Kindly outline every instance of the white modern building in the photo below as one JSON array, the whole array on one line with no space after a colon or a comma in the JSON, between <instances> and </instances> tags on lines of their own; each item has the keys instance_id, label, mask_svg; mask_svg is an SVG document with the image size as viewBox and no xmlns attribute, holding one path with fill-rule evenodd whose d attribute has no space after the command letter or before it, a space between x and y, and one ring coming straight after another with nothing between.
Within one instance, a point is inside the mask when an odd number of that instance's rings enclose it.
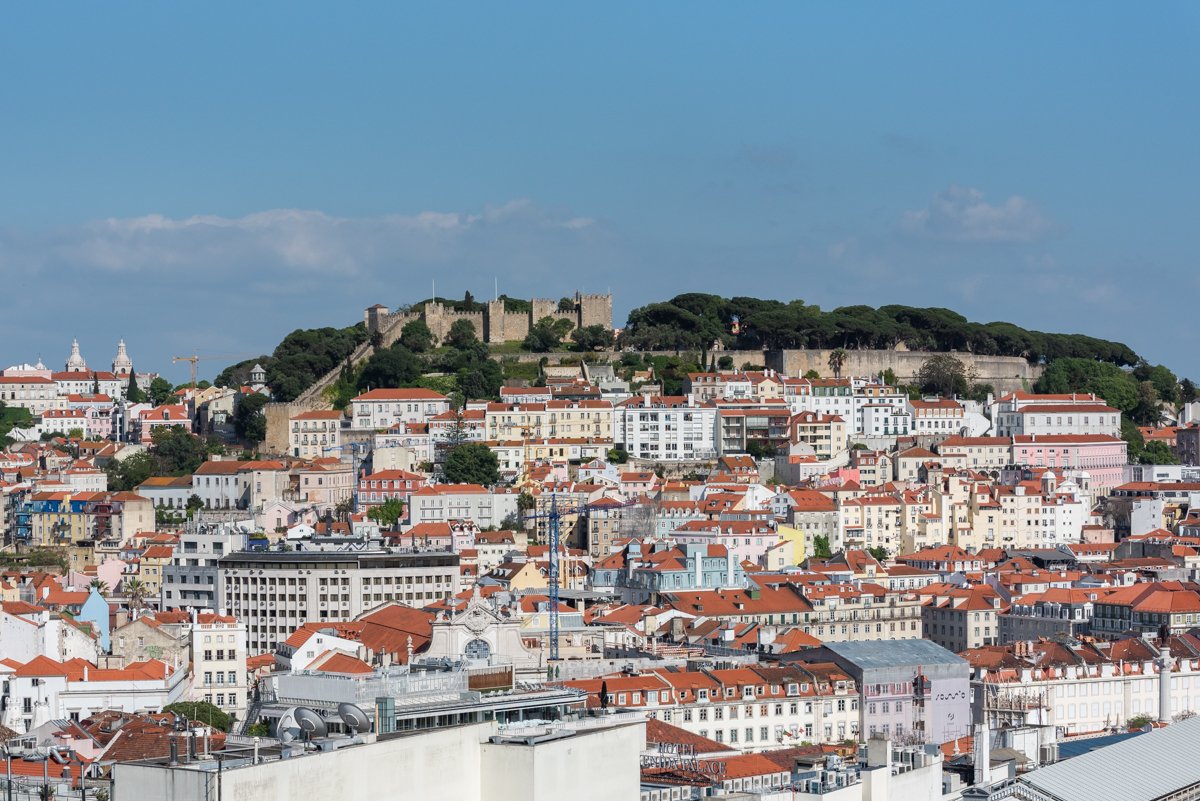
<instances>
[{"instance_id":1,"label":"white modern building","mask_svg":"<svg viewBox=\"0 0 1200 801\"><path fill-rule=\"evenodd\" d=\"M276 644L305 623L347 621L387 601L397 601L418 607L446 598L459 590L459 557L447 551L417 551L342 551L238 552L219 559L218 606L245 623L249 649L255 654L274 650Z\"/></svg>"},{"instance_id":2,"label":"white modern building","mask_svg":"<svg viewBox=\"0 0 1200 801\"><path fill-rule=\"evenodd\" d=\"M622 402L614 409L613 438L634 458L661 461L684 461L712 459L716 457L716 439L717 409L710 405L699 405L692 396L662 396L640 395Z\"/></svg>"},{"instance_id":3,"label":"white modern building","mask_svg":"<svg viewBox=\"0 0 1200 801\"><path fill-rule=\"evenodd\" d=\"M374 389L351 399L351 427L358 430L386 430L398 424L423 423L440 414L450 410L450 403L447 397L432 390L421 388L399 388L395 389Z\"/></svg>"}]
</instances>

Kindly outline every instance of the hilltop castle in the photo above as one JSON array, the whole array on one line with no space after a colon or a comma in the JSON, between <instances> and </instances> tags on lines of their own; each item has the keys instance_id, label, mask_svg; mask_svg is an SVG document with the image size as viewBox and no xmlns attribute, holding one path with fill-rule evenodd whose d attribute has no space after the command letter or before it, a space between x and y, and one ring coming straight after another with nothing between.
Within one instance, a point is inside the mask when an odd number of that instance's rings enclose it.
<instances>
[{"instance_id":1,"label":"hilltop castle","mask_svg":"<svg viewBox=\"0 0 1200 801\"><path fill-rule=\"evenodd\" d=\"M452 325L459 319L470 322L480 340L489 344L523 340L535 323L546 317L569 320L578 328L601 324L607 330L612 331L612 294L592 295L575 293L571 310L560 310L558 301L547 299L531 299L529 311L506 311L504 298L488 301L482 311L459 311L439 300L427 302L419 311L391 313L388 307L378 304L365 310L364 321L369 333L381 332L385 345L396 341L406 323L422 319L439 342L446 337Z\"/></svg>"}]
</instances>

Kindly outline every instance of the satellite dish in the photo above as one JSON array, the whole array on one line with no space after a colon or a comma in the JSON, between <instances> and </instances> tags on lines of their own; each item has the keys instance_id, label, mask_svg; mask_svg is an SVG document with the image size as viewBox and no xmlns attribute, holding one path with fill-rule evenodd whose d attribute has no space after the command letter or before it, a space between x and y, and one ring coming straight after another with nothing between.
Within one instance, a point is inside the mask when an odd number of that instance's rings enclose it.
<instances>
[{"instance_id":1,"label":"satellite dish","mask_svg":"<svg viewBox=\"0 0 1200 801\"><path fill-rule=\"evenodd\" d=\"M317 713L310 709L302 707L298 707L293 712L296 722L300 729L312 738L318 738L327 736L327 727L325 721Z\"/></svg>"},{"instance_id":2,"label":"satellite dish","mask_svg":"<svg viewBox=\"0 0 1200 801\"><path fill-rule=\"evenodd\" d=\"M366 714L361 708L356 705L349 703L339 703L337 711L343 723L352 733L356 734L369 731L371 727L371 723Z\"/></svg>"},{"instance_id":3,"label":"satellite dish","mask_svg":"<svg viewBox=\"0 0 1200 801\"><path fill-rule=\"evenodd\" d=\"M289 743L298 738L301 734L301 730L298 724L296 717L297 708L293 707L285 711L276 724L276 736L284 743Z\"/></svg>"}]
</instances>

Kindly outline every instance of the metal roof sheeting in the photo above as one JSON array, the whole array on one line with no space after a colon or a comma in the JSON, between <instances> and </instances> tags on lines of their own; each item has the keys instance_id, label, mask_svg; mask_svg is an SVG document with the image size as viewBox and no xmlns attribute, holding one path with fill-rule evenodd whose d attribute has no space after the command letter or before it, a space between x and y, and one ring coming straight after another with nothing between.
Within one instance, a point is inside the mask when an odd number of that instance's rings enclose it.
<instances>
[{"instance_id":1,"label":"metal roof sheeting","mask_svg":"<svg viewBox=\"0 0 1200 801\"><path fill-rule=\"evenodd\" d=\"M919 639L905 640L836 642L826 642L823 646L864 669L873 669L899 667L915 665L961 665L965 668L968 664L963 658L929 640Z\"/></svg>"},{"instance_id":2,"label":"metal roof sheeting","mask_svg":"<svg viewBox=\"0 0 1200 801\"><path fill-rule=\"evenodd\" d=\"M1170 725L1029 773L1019 778L1018 783L1062 801L1095 801L1099 799L1118 799L1122 801L1153 801L1200 783L1200 761L1195 758L1200 749L1200 717L1194 717Z\"/></svg>"}]
</instances>

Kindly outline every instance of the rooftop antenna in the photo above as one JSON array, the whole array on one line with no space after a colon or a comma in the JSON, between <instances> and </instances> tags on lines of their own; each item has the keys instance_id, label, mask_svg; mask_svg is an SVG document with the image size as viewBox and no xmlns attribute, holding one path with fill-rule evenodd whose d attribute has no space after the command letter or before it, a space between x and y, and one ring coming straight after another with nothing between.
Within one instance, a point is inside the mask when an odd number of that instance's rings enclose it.
<instances>
[{"instance_id":1,"label":"rooftop antenna","mask_svg":"<svg viewBox=\"0 0 1200 801\"><path fill-rule=\"evenodd\" d=\"M498 300L498 277L494 277L494 300Z\"/></svg>"}]
</instances>

